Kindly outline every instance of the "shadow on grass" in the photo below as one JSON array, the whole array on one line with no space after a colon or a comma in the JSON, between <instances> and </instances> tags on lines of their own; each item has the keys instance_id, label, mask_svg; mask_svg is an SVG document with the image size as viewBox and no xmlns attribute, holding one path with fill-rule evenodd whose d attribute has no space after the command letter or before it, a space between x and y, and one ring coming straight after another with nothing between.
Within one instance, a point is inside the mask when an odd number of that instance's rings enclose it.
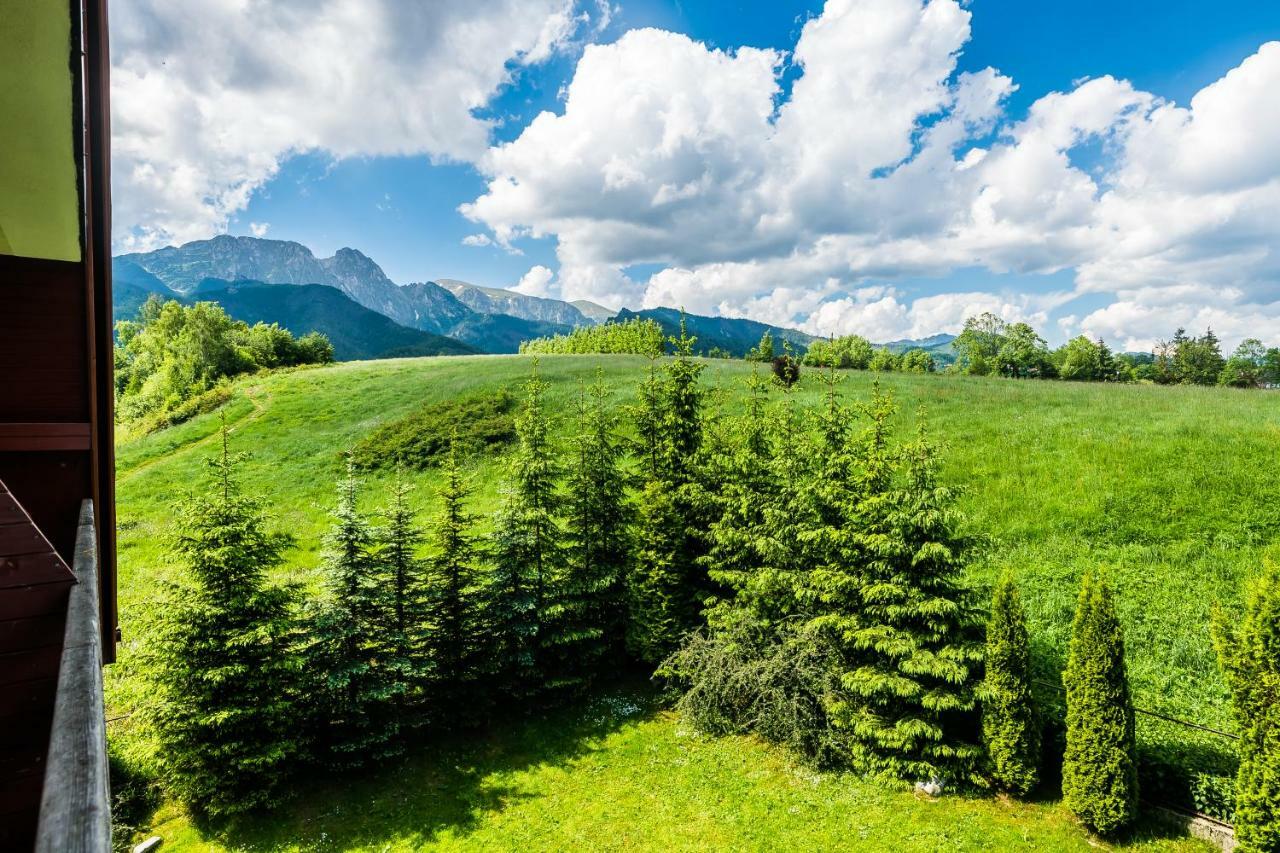
<instances>
[{"instance_id":1,"label":"shadow on grass","mask_svg":"<svg viewBox=\"0 0 1280 853\"><path fill-rule=\"evenodd\" d=\"M504 780L507 774L540 766L564 766L599 749L598 740L631 724L650 718L658 709L657 695L647 683L631 679L604 688L575 706L495 723L482 731L419 738L409 744L404 757L357 773L338 774L312 768L301 773L291 801L267 813L243 816L232 821L198 825L202 834L237 850L264 851L291 845L308 851L383 845L394 841L411 845L426 844L446 831L463 836L478 826L486 815L526 800L530 795Z\"/></svg>"}]
</instances>

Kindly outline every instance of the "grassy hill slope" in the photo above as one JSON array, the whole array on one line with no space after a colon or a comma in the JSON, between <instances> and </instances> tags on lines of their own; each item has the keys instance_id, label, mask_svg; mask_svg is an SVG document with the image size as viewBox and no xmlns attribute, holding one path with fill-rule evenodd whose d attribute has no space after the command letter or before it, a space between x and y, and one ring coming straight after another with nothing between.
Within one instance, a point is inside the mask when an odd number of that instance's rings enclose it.
<instances>
[{"instance_id":1,"label":"grassy hill slope","mask_svg":"<svg viewBox=\"0 0 1280 853\"><path fill-rule=\"evenodd\" d=\"M943 376L848 374L842 393L860 399L877 378L900 402L899 430L913 429L923 406L932 433L947 443L943 476L966 490L962 503L974 530L989 537L983 556L971 567L972 582L983 587L1008 568L1019 579L1033 626L1042 677L1053 680L1065 651L1079 578L1086 569L1104 569L1115 586L1125 629L1136 704L1219 728L1232 728L1227 695L1214 659L1207 628L1214 601L1236 607L1242 580L1265 560L1280 555L1280 414L1273 395L1217 389L1087 385ZM528 373L530 358L482 356L349 363L240 380L227 411L235 449L251 451L250 482L276 506L279 525L299 538L283 576L313 583L317 546L342 451L379 424L407 413L425 402L520 384ZM173 575L162 544L175 500L194 483L217 428L217 416L206 416L119 447L121 661L108 671L111 714L127 713L141 690L134 655L158 582ZM565 765L479 769L479 802L511 798L529 821L552 821L559 831L590 818L573 805L592 788ZM687 742L672 721L653 716L592 746L583 760L591 772L617 778L643 729L655 750L675 760L687 748L690 769L727 762L741 774L755 773L763 752L753 744ZM599 366L619 406L630 401L648 363L641 357L554 356L541 359L550 409L568 414L579 378L589 381ZM598 817L632 827L638 845L660 842L651 823L686 820L685 809L709 795L691 780L668 780L681 790L657 795L640 786ZM926 831L901 849L975 848L990 814L968 829L953 824L996 808L958 803L932 836ZM811 785L786 776L745 786L746 803L762 797L803 814L827 815L806 805ZM710 360L705 376L727 412L739 409L750 364ZM727 828L738 794L725 792L703 842L763 846L750 827ZM502 461L488 458L471 466L477 511L495 506ZM479 838L507 819L501 809L473 805L482 812L466 819ZM406 820L391 802L400 783L369 781L367 795ZM359 845L415 837L399 824L362 835ZM433 511L435 474L421 473L414 500ZM817 405L823 391L817 382L806 382L798 393L800 403ZM830 790L830 797L885 797L865 788ZM112 735L125 744L137 740L128 721L113 725ZM553 847L566 836L529 836L534 847ZM1081 846L1083 835L1070 842L1038 844L1040 850ZM849 821L849 811L835 808L829 819ZM640 754L632 771L640 774L647 760ZM1034 820L1062 822L1055 811ZM581 843L598 836L584 826ZM895 808L915 808L906 796ZM1140 720L1140 737L1152 734ZM386 483L375 478L370 494Z\"/></svg>"}]
</instances>

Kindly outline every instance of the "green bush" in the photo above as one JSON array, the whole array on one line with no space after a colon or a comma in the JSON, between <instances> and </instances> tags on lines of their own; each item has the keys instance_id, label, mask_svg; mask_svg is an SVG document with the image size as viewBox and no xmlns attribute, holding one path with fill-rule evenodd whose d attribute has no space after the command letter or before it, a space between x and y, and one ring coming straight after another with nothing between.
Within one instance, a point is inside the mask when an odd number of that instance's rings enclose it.
<instances>
[{"instance_id":1,"label":"green bush","mask_svg":"<svg viewBox=\"0 0 1280 853\"><path fill-rule=\"evenodd\" d=\"M188 418L179 414L190 401L209 391L228 378L262 369L332 362L334 353L328 338L313 332L298 339L277 325L258 323L253 326L233 319L216 303L200 302L190 306L152 296L139 310L138 319L116 323L115 387L120 419L127 422L150 418L163 427L166 418L176 417L175 423Z\"/></svg>"},{"instance_id":2,"label":"green bush","mask_svg":"<svg viewBox=\"0 0 1280 853\"><path fill-rule=\"evenodd\" d=\"M1220 661L1230 688L1240 732L1241 762L1235 786L1235 816L1236 836L1243 851L1280 851L1280 570L1269 565L1250 591L1243 620L1232 620L1220 611L1216 616L1214 634Z\"/></svg>"},{"instance_id":3,"label":"green bush","mask_svg":"<svg viewBox=\"0 0 1280 853\"><path fill-rule=\"evenodd\" d=\"M809 346L804 358L804 363L809 366L860 369L867 369L874 355L873 347L865 338L854 335L837 338L814 340Z\"/></svg>"},{"instance_id":4,"label":"green bush","mask_svg":"<svg viewBox=\"0 0 1280 853\"><path fill-rule=\"evenodd\" d=\"M515 437L514 400L505 388L496 392L427 404L411 414L380 426L359 441L352 450L351 457L358 469L367 470L383 467L427 468L444 460L456 435L456 450L463 456L494 450L512 442Z\"/></svg>"},{"instance_id":5,"label":"green bush","mask_svg":"<svg viewBox=\"0 0 1280 853\"><path fill-rule=\"evenodd\" d=\"M1063 771L1063 792L1066 805L1087 826L1107 836L1129 824L1137 812L1138 792L1134 712L1125 665L1123 634L1107 583L1087 573L1083 582L1073 626L1068 663L1063 676L1067 699L1067 732Z\"/></svg>"},{"instance_id":6,"label":"green bush","mask_svg":"<svg viewBox=\"0 0 1280 853\"><path fill-rule=\"evenodd\" d=\"M109 755L109 786L111 797L111 816L113 849L119 853L126 853L132 849L135 836L151 824L152 815L161 803L161 790L158 780L141 771L122 756L113 751Z\"/></svg>"},{"instance_id":7,"label":"green bush","mask_svg":"<svg viewBox=\"0 0 1280 853\"><path fill-rule=\"evenodd\" d=\"M1029 633L1020 596L1011 576L1005 576L996 587L987 631L986 668L982 694L983 729L994 781L1003 790L1022 796L1034 789L1038 780L1040 735L1031 691Z\"/></svg>"},{"instance_id":8,"label":"green bush","mask_svg":"<svg viewBox=\"0 0 1280 853\"><path fill-rule=\"evenodd\" d=\"M234 393L229 382L225 380L207 391L189 399L170 410L153 414L143 418L128 427L132 435L144 435L183 423L199 415L213 412L232 399Z\"/></svg>"},{"instance_id":9,"label":"green bush","mask_svg":"<svg viewBox=\"0 0 1280 853\"><path fill-rule=\"evenodd\" d=\"M1235 822L1235 789L1234 780L1229 777L1198 773L1193 776L1191 784L1192 803L1195 810L1228 823Z\"/></svg>"},{"instance_id":10,"label":"green bush","mask_svg":"<svg viewBox=\"0 0 1280 853\"><path fill-rule=\"evenodd\" d=\"M848 752L847 733L831 725L823 700L834 676L832 649L819 632L789 627L775 631L745 610L737 610L733 618L723 619L717 631L701 630L690 635L681 649L668 658L659 672L684 689L676 708L698 731L713 735L754 733L821 767L838 765Z\"/></svg>"},{"instance_id":11,"label":"green bush","mask_svg":"<svg viewBox=\"0 0 1280 853\"><path fill-rule=\"evenodd\" d=\"M567 334L522 341L518 351L523 354L636 354L654 357L663 354L664 336L661 326L652 319L638 317L620 322L607 322L601 325L576 328Z\"/></svg>"}]
</instances>

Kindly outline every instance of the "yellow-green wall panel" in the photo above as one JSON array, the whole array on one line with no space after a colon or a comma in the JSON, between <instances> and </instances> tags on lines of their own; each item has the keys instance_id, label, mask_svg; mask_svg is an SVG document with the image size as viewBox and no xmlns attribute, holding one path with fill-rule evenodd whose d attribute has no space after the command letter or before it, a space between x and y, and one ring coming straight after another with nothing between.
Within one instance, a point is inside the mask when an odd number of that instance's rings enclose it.
<instances>
[{"instance_id":1,"label":"yellow-green wall panel","mask_svg":"<svg viewBox=\"0 0 1280 853\"><path fill-rule=\"evenodd\" d=\"M65 0L0 0L0 254L66 260L80 260L80 221L72 117L72 77L69 64L71 37L70 3Z\"/></svg>"}]
</instances>

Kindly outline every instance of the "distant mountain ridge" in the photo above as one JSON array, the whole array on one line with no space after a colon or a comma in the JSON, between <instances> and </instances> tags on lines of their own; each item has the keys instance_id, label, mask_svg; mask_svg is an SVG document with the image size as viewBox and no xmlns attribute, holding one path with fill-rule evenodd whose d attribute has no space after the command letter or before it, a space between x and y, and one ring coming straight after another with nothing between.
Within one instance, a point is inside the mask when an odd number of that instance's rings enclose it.
<instances>
[{"instance_id":1,"label":"distant mountain ridge","mask_svg":"<svg viewBox=\"0 0 1280 853\"><path fill-rule=\"evenodd\" d=\"M680 312L674 308L614 311L586 300L570 302L480 286L454 279L399 284L391 280L375 261L354 248L340 248L329 258L317 258L309 248L297 242L242 236L223 235L151 252L121 255L112 260L115 279L114 299L118 317L130 316L153 292L189 301L194 298L226 300L244 314L305 334L304 321L327 322L334 335L343 336L334 317L361 324L361 332L338 349L356 359L404 347L445 351L450 348L435 338L452 338L469 351L513 354L524 340L566 333L576 327L641 316L657 320L669 336L678 332ZM786 340L798 354L804 352L815 337L800 331L741 318L686 315L687 328L698 338L699 351L717 349L739 357L757 345L765 331L772 333L779 351ZM324 310L313 314L299 295L274 290L248 295L244 284L329 288L363 309L389 319L391 326L383 326L337 303L328 292L305 290L323 302ZM924 348L943 361L953 361L952 335L941 334L918 340L899 340L883 344L891 351ZM430 338L407 338L401 330L426 333ZM381 344L369 336L386 334Z\"/></svg>"},{"instance_id":2,"label":"distant mountain ridge","mask_svg":"<svg viewBox=\"0 0 1280 853\"><path fill-rule=\"evenodd\" d=\"M945 333L941 333L919 339L903 339L891 341L880 345L891 350L930 349L949 345L955 340L957 336Z\"/></svg>"},{"instance_id":3,"label":"distant mountain ridge","mask_svg":"<svg viewBox=\"0 0 1280 853\"><path fill-rule=\"evenodd\" d=\"M360 305L336 287L319 284L269 284L258 281L231 281L208 278L197 283L185 294L168 289L144 269L130 262L117 259L113 262L113 306L117 320L133 317L146 299L156 294L187 304L203 301L217 302L232 318L252 324L257 322L276 323L298 336L316 330L326 335L334 346L336 358L341 361L414 356L472 354L482 352L479 348L445 336L403 326L380 313Z\"/></svg>"},{"instance_id":4,"label":"distant mountain ridge","mask_svg":"<svg viewBox=\"0 0 1280 853\"><path fill-rule=\"evenodd\" d=\"M956 356L953 344L956 339L955 335L941 333L919 339L903 339L888 342L882 346L894 353L899 354L914 349L922 349L934 356L935 360L947 364L954 363Z\"/></svg>"},{"instance_id":5,"label":"distant mountain ridge","mask_svg":"<svg viewBox=\"0 0 1280 853\"><path fill-rule=\"evenodd\" d=\"M563 324L572 326L591 325L596 323L572 304L558 300L525 295L509 290L483 287L452 279L440 279L435 283L451 293L460 301L473 310L485 314L504 314L529 320Z\"/></svg>"},{"instance_id":6,"label":"distant mountain ridge","mask_svg":"<svg viewBox=\"0 0 1280 853\"><path fill-rule=\"evenodd\" d=\"M240 281L230 282L209 279L200 284L198 299L217 302L232 317L250 324L258 322L276 322L296 335L317 331L326 335L334 346L336 359L343 361L403 357L478 354L480 349L452 338L400 325L384 315L364 307L336 288L318 284L295 285Z\"/></svg>"},{"instance_id":7,"label":"distant mountain ridge","mask_svg":"<svg viewBox=\"0 0 1280 853\"><path fill-rule=\"evenodd\" d=\"M618 312L588 300L573 300L570 304L577 309L587 318L597 323L602 323L614 317Z\"/></svg>"},{"instance_id":8,"label":"distant mountain ridge","mask_svg":"<svg viewBox=\"0 0 1280 853\"><path fill-rule=\"evenodd\" d=\"M150 252L121 255L114 260L114 267L126 272L131 286L123 288L118 303L125 309L140 303L141 292L154 292L157 281L172 295L185 296L199 292L204 281L251 281L281 285L322 285L337 289L361 306L385 316L401 326L453 338L486 352L516 352L520 340L570 331L576 323L475 310L435 282L419 282L401 286L390 280L378 264L356 249L342 248L329 258L316 258L309 248L295 242L225 235ZM574 307L559 302L580 323L590 322ZM287 327L293 318L284 316L272 319Z\"/></svg>"}]
</instances>

